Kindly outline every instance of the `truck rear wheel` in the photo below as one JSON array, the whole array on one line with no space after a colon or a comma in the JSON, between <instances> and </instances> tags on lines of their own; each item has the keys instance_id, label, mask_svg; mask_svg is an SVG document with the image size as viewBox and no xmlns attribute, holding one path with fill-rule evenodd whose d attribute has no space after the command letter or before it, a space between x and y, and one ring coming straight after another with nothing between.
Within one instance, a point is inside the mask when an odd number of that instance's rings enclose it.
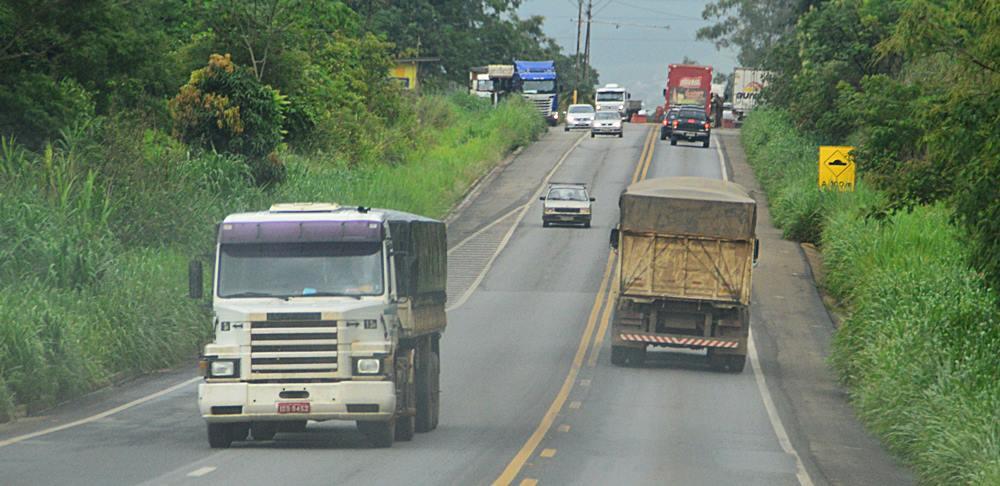
<instances>
[{"instance_id":1,"label":"truck rear wheel","mask_svg":"<svg viewBox=\"0 0 1000 486\"><path fill-rule=\"evenodd\" d=\"M439 404L439 382L440 366L439 357L436 352L428 350L422 362L422 366L417 369L418 376L417 381L416 432L429 432L438 426L440 402Z\"/></svg>"},{"instance_id":2,"label":"truck rear wheel","mask_svg":"<svg viewBox=\"0 0 1000 486\"><path fill-rule=\"evenodd\" d=\"M372 447L379 448L387 448L392 446L394 439L396 426L394 420L376 422L372 421L357 421L357 429L365 435Z\"/></svg>"},{"instance_id":3,"label":"truck rear wheel","mask_svg":"<svg viewBox=\"0 0 1000 486\"><path fill-rule=\"evenodd\" d=\"M676 146L677 144L677 140L675 137L671 137L670 139L670 143L672 146Z\"/></svg>"},{"instance_id":4,"label":"truck rear wheel","mask_svg":"<svg viewBox=\"0 0 1000 486\"><path fill-rule=\"evenodd\" d=\"M727 358L727 366L729 371L733 373L739 374L744 370L746 362L746 355L728 355Z\"/></svg>"},{"instance_id":5,"label":"truck rear wheel","mask_svg":"<svg viewBox=\"0 0 1000 486\"><path fill-rule=\"evenodd\" d=\"M622 366L626 365L627 359L629 352L629 348L624 347L620 346L612 346L611 351L611 364L618 366Z\"/></svg>"},{"instance_id":6,"label":"truck rear wheel","mask_svg":"<svg viewBox=\"0 0 1000 486\"><path fill-rule=\"evenodd\" d=\"M207 423L207 432L209 444L211 448L229 448L233 440L233 429L234 424L224 423Z\"/></svg>"},{"instance_id":7,"label":"truck rear wheel","mask_svg":"<svg viewBox=\"0 0 1000 486\"><path fill-rule=\"evenodd\" d=\"M705 139L703 142L703 148L708 148L709 146L709 139Z\"/></svg>"},{"instance_id":8,"label":"truck rear wheel","mask_svg":"<svg viewBox=\"0 0 1000 486\"><path fill-rule=\"evenodd\" d=\"M409 441L413 439L415 431L415 417L411 415L407 416L403 416L397 417L395 428L395 440L400 441Z\"/></svg>"}]
</instances>

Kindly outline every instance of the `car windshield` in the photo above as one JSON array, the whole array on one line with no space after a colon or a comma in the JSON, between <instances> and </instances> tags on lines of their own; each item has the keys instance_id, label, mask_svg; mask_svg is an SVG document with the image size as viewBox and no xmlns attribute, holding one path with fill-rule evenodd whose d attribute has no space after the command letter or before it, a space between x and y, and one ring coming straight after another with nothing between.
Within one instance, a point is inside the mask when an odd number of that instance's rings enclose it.
<instances>
[{"instance_id":1,"label":"car windshield","mask_svg":"<svg viewBox=\"0 0 1000 486\"><path fill-rule=\"evenodd\" d=\"M574 106L570 106L568 110L569 113L580 114L587 114L595 112L592 106L586 105L576 105Z\"/></svg>"},{"instance_id":2,"label":"car windshield","mask_svg":"<svg viewBox=\"0 0 1000 486\"><path fill-rule=\"evenodd\" d=\"M581 188L551 188L546 199L552 200L565 201L588 201L588 197L586 191Z\"/></svg>"},{"instance_id":3,"label":"car windshield","mask_svg":"<svg viewBox=\"0 0 1000 486\"><path fill-rule=\"evenodd\" d=\"M609 111L605 111L601 112L597 112L596 119L601 120L614 120L619 119L619 115L617 112Z\"/></svg>"},{"instance_id":4,"label":"car windshield","mask_svg":"<svg viewBox=\"0 0 1000 486\"><path fill-rule=\"evenodd\" d=\"M526 93L551 93L555 92L555 80L524 80L522 87L522 91Z\"/></svg>"},{"instance_id":5,"label":"car windshield","mask_svg":"<svg viewBox=\"0 0 1000 486\"><path fill-rule=\"evenodd\" d=\"M600 92L596 94L596 101L603 101L607 102L620 101L624 100L624 92Z\"/></svg>"},{"instance_id":6,"label":"car windshield","mask_svg":"<svg viewBox=\"0 0 1000 486\"><path fill-rule=\"evenodd\" d=\"M280 297L320 295L345 295L350 296L379 295L383 294L383 261L380 242L318 242L314 243L286 243L232 244L222 245L220 251L218 285L218 296L222 298L255 297Z\"/></svg>"}]
</instances>

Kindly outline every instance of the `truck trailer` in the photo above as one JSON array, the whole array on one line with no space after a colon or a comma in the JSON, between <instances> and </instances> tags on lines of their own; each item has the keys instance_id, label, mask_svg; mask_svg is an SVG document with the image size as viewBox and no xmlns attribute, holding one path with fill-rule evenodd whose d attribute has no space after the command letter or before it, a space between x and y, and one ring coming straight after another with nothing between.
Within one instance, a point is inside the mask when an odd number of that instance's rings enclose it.
<instances>
[{"instance_id":1,"label":"truck trailer","mask_svg":"<svg viewBox=\"0 0 1000 486\"><path fill-rule=\"evenodd\" d=\"M745 366L750 319L751 278L758 247L755 236L756 203L741 186L731 182L695 177L671 177L643 181L630 185L620 196L620 222L611 235L611 244L617 251L616 299L612 324L612 363L616 365L641 365L648 346L707 350L707 360L713 369L741 372Z\"/></svg>"},{"instance_id":2,"label":"truck trailer","mask_svg":"<svg viewBox=\"0 0 1000 486\"><path fill-rule=\"evenodd\" d=\"M669 64L668 69L667 84L663 92L666 101L665 112L673 107L686 106L701 107L706 113L710 113L712 72L712 68L708 66L685 65L679 64Z\"/></svg>"},{"instance_id":3,"label":"truck trailer","mask_svg":"<svg viewBox=\"0 0 1000 486\"><path fill-rule=\"evenodd\" d=\"M437 427L439 411L440 338L446 326L447 247L445 225L439 221L395 210L341 207L333 204L276 204L267 211L228 215L218 226L212 295L215 341L205 346L200 365L205 379L198 387L198 407L206 425L210 447L226 448L234 441L271 439L279 431L303 431L308 421L353 420L375 447L390 447L394 440L410 440L415 432L427 432ZM201 293L201 264L192 261L189 279L191 297L198 298Z\"/></svg>"},{"instance_id":4,"label":"truck trailer","mask_svg":"<svg viewBox=\"0 0 1000 486\"><path fill-rule=\"evenodd\" d=\"M765 88L772 73L764 70L750 68L738 67L734 69L733 104L733 112L738 122L741 122L746 115L756 107L759 98L760 92Z\"/></svg>"}]
</instances>

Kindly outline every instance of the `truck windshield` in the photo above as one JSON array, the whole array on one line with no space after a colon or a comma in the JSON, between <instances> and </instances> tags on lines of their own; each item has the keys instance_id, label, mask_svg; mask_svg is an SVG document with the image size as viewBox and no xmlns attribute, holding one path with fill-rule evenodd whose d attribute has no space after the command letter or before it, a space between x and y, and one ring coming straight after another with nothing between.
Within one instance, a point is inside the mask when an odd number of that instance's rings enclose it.
<instances>
[{"instance_id":1,"label":"truck windshield","mask_svg":"<svg viewBox=\"0 0 1000 486\"><path fill-rule=\"evenodd\" d=\"M522 92L527 93L551 93L555 92L555 80L523 80Z\"/></svg>"},{"instance_id":2,"label":"truck windshield","mask_svg":"<svg viewBox=\"0 0 1000 486\"><path fill-rule=\"evenodd\" d=\"M380 242L319 242L315 243L224 244L220 249L218 295L222 298L257 297L323 296L336 295L354 296L379 295L383 294L383 261Z\"/></svg>"},{"instance_id":3,"label":"truck windshield","mask_svg":"<svg viewBox=\"0 0 1000 486\"><path fill-rule=\"evenodd\" d=\"M493 80L477 80L477 91L491 91L494 89L494 85Z\"/></svg>"},{"instance_id":4,"label":"truck windshield","mask_svg":"<svg viewBox=\"0 0 1000 486\"><path fill-rule=\"evenodd\" d=\"M623 101L624 99L624 92L600 92L596 94L596 101L606 102Z\"/></svg>"}]
</instances>

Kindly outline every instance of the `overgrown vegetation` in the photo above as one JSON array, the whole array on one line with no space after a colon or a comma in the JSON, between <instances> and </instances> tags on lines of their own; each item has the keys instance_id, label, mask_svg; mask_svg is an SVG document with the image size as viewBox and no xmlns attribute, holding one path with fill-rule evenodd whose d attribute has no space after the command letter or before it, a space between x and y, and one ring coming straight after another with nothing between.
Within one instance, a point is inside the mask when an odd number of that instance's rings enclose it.
<instances>
[{"instance_id":1,"label":"overgrown vegetation","mask_svg":"<svg viewBox=\"0 0 1000 486\"><path fill-rule=\"evenodd\" d=\"M75 2L10 0L0 6L0 260L0 422L13 416L20 405L35 411L123 377L174 365L193 356L210 331L205 310L184 297L186 261L211 252L214 223L229 212L267 208L272 202L333 201L344 204L389 207L441 217L475 179L515 146L526 144L544 128L536 112L519 98L494 109L469 96L404 93L387 75L390 67L403 50L344 2L309 0L212 1L156 0L145 2L90 0ZM510 44L515 52L536 52L546 40L529 36ZM516 20L495 18L495 27L519 28ZM440 56L458 55L444 44ZM462 51L461 56L477 57L474 49Z\"/></svg>"},{"instance_id":2,"label":"overgrown vegetation","mask_svg":"<svg viewBox=\"0 0 1000 486\"><path fill-rule=\"evenodd\" d=\"M849 317L836 334L832 362L850 388L852 398L862 420L892 449L912 465L926 484L1000 484L1000 309L996 294L987 289L982 275L971 269L963 227L954 223L953 210L941 202L885 212L887 194L862 182L853 194L817 191L816 142L796 132L790 117L776 110L758 110L748 119L742 133L749 160L768 194L776 223L784 229L786 237L818 243L822 247L827 273L823 285L849 309Z\"/></svg>"}]
</instances>

